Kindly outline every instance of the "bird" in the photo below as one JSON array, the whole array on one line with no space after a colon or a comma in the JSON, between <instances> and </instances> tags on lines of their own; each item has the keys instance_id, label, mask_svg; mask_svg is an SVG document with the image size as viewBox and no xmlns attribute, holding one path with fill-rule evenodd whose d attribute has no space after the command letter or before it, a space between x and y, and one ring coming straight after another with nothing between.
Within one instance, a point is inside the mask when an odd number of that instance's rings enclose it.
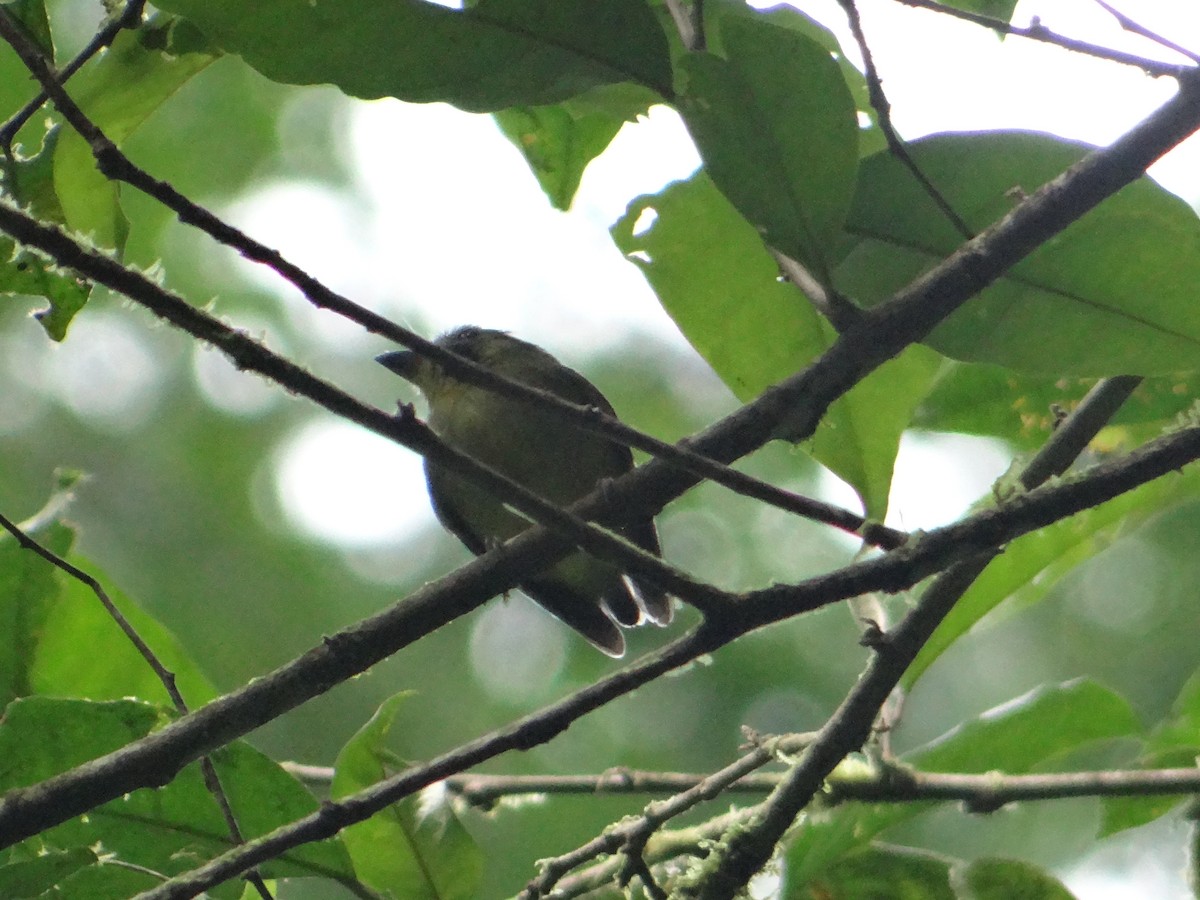
<instances>
[{"instance_id":1,"label":"bird","mask_svg":"<svg viewBox=\"0 0 1200 900\"><path fill-rule=\"evenodd\" d=\"M417 387L428 403L428 426L447 444L476 459L552 503L565 507L594 490L605 480L618 477L634 467L631 449L596 433L580 429L563 417L536 405L511 398L454 377L435 361L407 349L377 355L376 361ZM627 575L611 563L577 550L521 582L521 591L612 658L624 655L625 639L621 629L648 621L665 626L672 620L672 600L662 589ZM435 345L502 375L580 406L595 408L615 418L614 408L594 384L541 348L503 331L462 325L436 339ZM426 458L425 473L433 509L439 521L477 556L531 527L531 522L488 491ZM614 529L629 541L658 557L662 554L653 517L640 516Z\"/></svg>"}]
</instances>

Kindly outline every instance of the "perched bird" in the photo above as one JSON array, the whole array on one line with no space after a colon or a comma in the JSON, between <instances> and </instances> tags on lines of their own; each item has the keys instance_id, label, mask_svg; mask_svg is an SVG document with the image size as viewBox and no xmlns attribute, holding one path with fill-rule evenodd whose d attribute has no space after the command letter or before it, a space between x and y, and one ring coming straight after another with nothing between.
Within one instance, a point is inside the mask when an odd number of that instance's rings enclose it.
<instances>
[{"instance_id":1,"label":"perched bird","mask_svg":"<svg viewBox=\"0 0 1200 900\"><path fill-rule=\"evenodd\" d=\"M378 355L379 363L414 384L429 402L428 425L448 444L477 459L547 500L564 507L594 490L602 479L618 477L633 468L631 449L584 430L545 410L456 379L436 363L407 350ZM626 642L618 625L632 626L646 619L665 626L672 618L671 599L660 589L634 580L609 563L577 551L520 584L525 593L604 652L617 658L623 654ZM592 383L538 347L501 331L466 326L450 331L435 342L442 347L508 378L556 395L575 404L597 408L615 417L612 406ZM477 555L529 528L530 521L481 488L426 459L425 469L433 508L440 522ZM631 542L656 555L661 552L653 519L645 518L622 526L618 531Z\"/></svg>"}]
</instances>

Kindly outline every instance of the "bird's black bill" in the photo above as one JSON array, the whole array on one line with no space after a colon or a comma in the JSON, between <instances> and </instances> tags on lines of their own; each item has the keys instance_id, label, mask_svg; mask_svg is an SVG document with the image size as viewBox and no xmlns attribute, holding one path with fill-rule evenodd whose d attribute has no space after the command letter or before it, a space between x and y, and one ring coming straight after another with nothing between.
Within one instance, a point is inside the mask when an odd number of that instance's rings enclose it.
<instances>
[{"instance_id":1,"label":"bird's black bill","mask_svg":"<svg viewBox=\"0 0 1200 900\"><path fill-rule=\"evenodd\" d=\"M411 351L403 350L401 351L391 351L377 356L374 360L386 368L405 379L409 379L415 368L417 361L417 355Z\"/></svg>"}]
</instances>

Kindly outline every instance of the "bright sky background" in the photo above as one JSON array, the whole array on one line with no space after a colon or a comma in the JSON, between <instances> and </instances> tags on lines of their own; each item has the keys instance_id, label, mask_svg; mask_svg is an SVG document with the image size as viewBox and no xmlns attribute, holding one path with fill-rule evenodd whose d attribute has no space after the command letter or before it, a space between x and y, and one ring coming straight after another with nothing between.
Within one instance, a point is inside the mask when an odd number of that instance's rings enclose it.
<instances>
[{"instance_id":1,"label":"bright sky background","mask_svg":"<svg viewBox=\"0 0 1200 900\"><path fill-rule=\"evenodd\" d=\"M355 104L351 122L357 196L344 196L307 184L273 184L232 213L239 226L305 264L328 284L428 335L466 322L507 329L548 348L576 367L590 354L637 331L683 346L682 339L634 267L622 260L607 231L631 199L691 173L699 160L676 114L663 108L626 130L588 171L572 210L565 214L550 209L523 161L487 116L468 115L446 106L381 101ZM982 29L886 0L859 0L865 28L901 133L909 139L940 131L1009 128L1037 129L1101 145L1112 141L1173 94L1173 82L1020 38L999 39ZM321 422L294 436L280 453L276 488L288 514L319 537L351 547L393 542L415 526L431 521L417 458L350 425ZM905 527L927 527L955 518L1009 462L996 446L980 441L965 455L963 438L947 443L918 438L903 445L893 504ZM1082 898L1186 896L1181 860L1163 860L1126 841L1104 847L1069 879ZM1174 62L1171 52L1125 32L1092 0L1022 2L1013 21L1027 25L1033 16L1058 33ZM1113 0L1141 23L1183 45L1200 49L1200 3L1171 0ZM336 352L367 357L381 349L375 341L333 316L296 301L289 304L309 332L324 333ZM1200 147L1194 139L1154 168L1153 177L1191 202L1200 197ZM837 30L848 53L853 49L836 2L824 0L795 6ZM198 358L197 372L212 381L214 396L227 396L218 372ZM409 498L410 518L396 517L397 504L376 502L380 495ZM950 489L929 498L932 466ZM259 268L255 277L276 284ZM1159 837L1180 846L1182 837Z\"/></svg>"}]
</instances>

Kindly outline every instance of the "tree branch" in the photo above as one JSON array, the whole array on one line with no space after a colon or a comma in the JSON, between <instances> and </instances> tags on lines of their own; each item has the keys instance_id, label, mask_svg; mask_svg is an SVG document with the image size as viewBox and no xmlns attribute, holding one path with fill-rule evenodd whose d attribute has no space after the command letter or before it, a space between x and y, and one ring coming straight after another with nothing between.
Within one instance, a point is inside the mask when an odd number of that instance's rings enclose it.
<instances>
[{"instance_id":1,"label":"tree branch","mask_svg":"<svg viewBox=\"0 0 1200 900\"><path fill-rule=\"evenodd\" d=\"M1044 26L1035 18L1032 24L1026 27L1016 26L1004 20L931 0L895 0L903 5L936 12L976 24L1003 34L1008 34L1054 45L1069 51L1137 68L1155 77L1184 78L1191 69L1189 65L1172 64L1120 51L1061 35Z\"/></svg>"}]
</instances>

